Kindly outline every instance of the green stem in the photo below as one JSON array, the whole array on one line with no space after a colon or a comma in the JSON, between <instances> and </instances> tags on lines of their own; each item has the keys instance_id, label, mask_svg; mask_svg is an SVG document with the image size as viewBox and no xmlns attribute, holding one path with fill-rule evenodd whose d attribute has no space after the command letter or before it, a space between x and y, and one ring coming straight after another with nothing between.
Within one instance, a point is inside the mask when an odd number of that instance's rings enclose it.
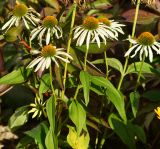
<instances>
[{"instance_id":1,"label":"green stem","mask_svg":"<svg viewBox=\"0 0 160 149\"><path fill-rule=\"evenodd\" d=\"M84 71L86 71L87 67L86 69L87 65L87 58L89 49L90 48L86 47L85 57L84 62Z\"/></svg>"},{"instance_id":2,"label":"green stem","mask_svg":"<svg viewBox=\"0 0 160 149\"><path fill-rule=\"evenodd\" d=\"M55 92L52 81L53 79L52 66L50 64L50 83L52 92L55 99L55 104L56 102L56 96Z\"/></svg>"},{"instance_id":3,"label":"green stem","mask_svg":"<svg viewBox=\"0 0 160 149\"><path fill-rule=\"evenodd\" d=\"M134 91L135 92L136 92L138 87L140 83L140 78L142 73L142 69L145 59L145 52L143 55L143 58L141 62L140 69L138 73L138 76L136 84Z\"/></svg>"},{"instance_id":4,"label":"green stem","mask_svg":"<svg viewBox=\"0 0 160 149\"><path fill-rule=\"evenodd\" d=\"M74 99L76 99L80 89L82 86L80 85L78 85L76 91L75 92Z\"/></svg>"},{"instance_id":5,"label":"green stem","mask_svg":"<svg viewBox=\"0 0 160 149\"><path fill-rule=\"evenodd\" d=\"M108 78L109 73L108 64L107 55L105 50L104 55L106 67L106 78Z\"/></svg>"},{"instance_id":6,"label":"green stem","mask_svg":"<svg viewBox=\"0 0 160 149\"><path fill-rule=\"evenodd\" d=\"M76 12L77 4L76 3L72 4L74 5L74 8L72 13L72 17L70 29L69 37L67 47L67 53L69 54L70 53L70 49L72 38L72 33L75 20ZM66 80L68 65L68 63L65 63L65 66L63 78L63 86L62 95L62 99L64 99L65 90Z\"/></svg>"},{"instance_id":7,"label":"green stem","mask_svg":"<svg viewBox=\"0 0 160 149\"><path fill-rule=\"evenodd\" d=\"M130 37L134 38L136 27L138 16L140 4L141 0L138 0L136 6L136 8L134 20L132 31L132 36ZM118 86L118 88L116 89L120 90L122 84L125 74L128 64L129 56L127 56L125 62L124 69L123 70L123 74L121 74L121 76ZM132 46L131 42L129 48L133 47Z\"/></svg>"}]
</instances>

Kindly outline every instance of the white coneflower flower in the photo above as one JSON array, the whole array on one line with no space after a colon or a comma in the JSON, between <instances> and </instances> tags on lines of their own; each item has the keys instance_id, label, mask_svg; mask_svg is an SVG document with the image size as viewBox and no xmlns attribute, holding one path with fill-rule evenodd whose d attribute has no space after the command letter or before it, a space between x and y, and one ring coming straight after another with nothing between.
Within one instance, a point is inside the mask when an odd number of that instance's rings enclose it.
<instances>
[{"instance_id":1,"label":"white coneflower flower","mask_svg":"<svg viewBox=\"0 0 160 149\"><path fill-rule=\"evenodd\" d=\"M121 27L126 26L123 24L118 24L120 23L113 21L115 20L108 20L110 19L103 17L105 18L99 18L99 22L100 22L106 25L108 29L114 33L116 37L118 37L118 33L124 34L124 33Z\"/></svg>"},{"instance_id":2,"label":"white coneflower flower","mask_svg":"<svg viewBox=\"0 0 160 149\"><path fill-rule=\"evenodd\" d=\"M97 42L98 47L100 47L101 40L101 38L106 45L106 39L112 39L110 40L116 39L117 39L117 38L113 32L109 30L107 26L100 22L99 21L99 20L94 17L90 16L86 18L85 18L82 25L76 27L74 32L74 36L73 39L77 39L77 44L75 45L80 46L84 43L85 39L86 41L87 48L89 48L89 44L95 41Z\"/></svg>"},{"instance_id":3,"label":"white coneflower flower","mask_svg":"<svg viewBox=\"0 0 160 149\"><path fill-rule=\"evenodd\" d=\"M32 29L31 36L31 40L33 40L38 34L38 39L40 43L41 46L42 44L42 39L45 34L46 36L45 35L46 40L46 44L47 46L50 42L51 36L55 34L55 35L58 40L61 36L62 38L62 30L58 25L58 20L53 16L47 16L43 19L42 24L42 25L37 28L36 27L33 31Z\"/></svg>"},{"instance_id":4,"label":"white coneflower flower","mask_svg":"<svg viewBox=\"0 0 160 149\"><path fill-rule=\"evenodd\" d=\"M130 55L131 52L134 51L134 53L135 54L131 55L131 59L132 58L136 56L138 52L140 52L139 57L141 61L142 59L142 55L145 54L145 57L149 57L150 62L154 61L153 60L153 54L152 50L156 51L157 54L160 54L160 43L156 41L153 35L149 32L145 32L141 33L139 37L137 39L133 39L129 38L128 40L134 45L126 52L125 57Z\"/></svg>"},{"instance_id":5,"label":"white coneflower flower","mask_svg":"<svg viewBox=\"0 0 160 149\"><path fill-rule=\"evenodd\" d=\"M43 114L46 118L45 106L45 102L44 102L38 97L35 98L35 103L31 103L30 106L31 108L32 106L31 110L28 111L28 113L33 113L32 118L36 118L34 117L38 116L38 118Z\"/></svg>"},{"instance_id":6,"label":"white coneflower flower","mask_svg":"<svg viewBox=\"0 0 160 149\"><path fill-rule=\"evenodd\" d=\"M39 20L39 18L37 18L41 15L40 14L36 12L33 8L29 8L25 5L23 4L19 4L15 6L12 12L11 18L10 18L8 22L7 22L2 26L2 30L8 29L13 26L19 26L19 25L22 21L28 30L29 28L29 24L27 23L30 23L34 25L35 27L36 25L36 24Z\"/></svg>"},{"instance_id":7,"label":"white coneflower flower","mask_svg":"<svg viewBox=\"0 0 160 149\"><path fill-rule=\"evenodd\" d=\"M36 52L36 54L40 54L40 56L33 60L27 67L28 68L33 68L36 64L37 66L35 70L35 72L39 70L43 71L46 67L47 70L51 64L52 61L56 63L54 64L58 65L56 66L59 67L59 65L57 61L57 59L61 60L67 63L71 62L68 59L68 58L72 60L72 57L68 54L66 52L65 53L63 48L57 48L54 46L50 44L51 45L47 45L43 47L41 51Z\"/></svg>"}]
</instances>

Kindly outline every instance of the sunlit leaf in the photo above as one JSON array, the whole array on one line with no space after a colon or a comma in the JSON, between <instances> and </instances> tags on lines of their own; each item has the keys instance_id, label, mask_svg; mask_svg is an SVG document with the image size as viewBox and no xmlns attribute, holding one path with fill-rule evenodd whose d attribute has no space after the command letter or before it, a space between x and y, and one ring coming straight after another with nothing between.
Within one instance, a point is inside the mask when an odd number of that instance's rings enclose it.
<instances>
[{"instance_id":1,"label":"sunlit leaf","mask_svg":"<svg viewBox=\"0 0 160 149\"><path fill-rule=\"evenodd\" d=\"M28 108L25 106L18 108L10 118L9 120L9 124L8 124L11 130L13 131L17 130L20 126L24 125L28 120Z\"/></svg>"},{"instance_id":2,"label":"sunlit leaf","mask_svg":"<svg viewBox=\"0 0 160 149\"><path fill-rule=\"evenodd\" d=\"M111 102L113 103L120 115L124 121L126 121L126 117L124 103L124 98L122 96L111 83L110 81L102 77L93 76L91 79L91 82L99 86L106 88L106 95Z\"/></svg>"},{"instance_id":3,"label":"sunlit leaf","mask_svg":"<svg viewBox=\"0 0 160 149\"><path fill-rule=\"evenodd\" d=\"M48 126L47 122L41 122L39 125L30 130L25 132L25 134L26 134L36 140L37 144L38 144L39 148L44 149L45 144L44 140L45 141L46 134L48 133Z\"/></svg>"},{"instance_id":4,"label":"sunlit leaf","mask_svg":"<svg viewBox=\"0 0 160 149\"><path fill-rule=\"evenodd\" d=\"M76 126L78 135L80 135L82 129L85 123L86 119L86 113L84 109L81 105L77 100L72 100L72 102L69 107L69 116L72 121Z\"/></svg>"},{"instance_id":5,"label":"sunlit leaf","mask_svg":"<svg viewBox=\"0 0 160 149\"><path fill-rule=\"evenodd\" d=\"M0 84L17 84L25 82L28 76L29 76L31 72L32 71L28 69L26 70L22 67L18 69L13 71L10 73L6 75L1 78L0 79Z\"/></svg>"},{"instance_id":6,"label":"sunlit leaf","mask_svg":"<svg viewBox=\"0 0 160 149\"><path fill-rule=\"evenodd\" d=\"M67 136L67 141L72 148L75 149L88 149L89 141L89 136L88 132L81 134L81 136L79 136L74 128L75 127L68 126L69 130L69 134Z\"/></svg>"},{"instance_id":7,"label":"sunlit leaf","mask_svg":"<svg viewBox=\"0 0 160 149\"><path fill-rule=\"evenodd\" d=\"M141 63L142 62L134 62L136 63L132 63L131 66L130 64L126 72L126 74L133 73L138 73L140 71ZM145 62L144 61L142 68L142 73L153 73L154 68L149 64Z\"/></svg>"},{"instance_id":8,"label":"sunlit leaf","mask_svg":"<svg viewBox=\"0 0 160 149\"><path fill-rule=\"evenodd\" d=\"M47 149L58 149L58 142L57 137L53 132L51 128L50 128L45 139L45 144Z\"/></svg>"},{"instance_id":9,"label":"sunlit leaf","mask_svg":"<svg viewBox=\"0 0 160 149\"><path fill-rule=\"evenodd\" d=\"M85 102L86 106L87 106L89 102L89 98L90 84L90 76L87 72L83 71L81 71L80 74L80 79L83 87Z\"/></svg>"},{"instance_id":10,"label":"sunlit leaf","mask_svg":"<svg viewBox=\"0 0 160 149\"><path fill-rule=\"evenodd\" d=\"M50 125L52 131L54 132L55 128L55 115L56 109L55 104L55 100L53 96L51 96L48 100L46 105L46 109L48 118Z\"/></svg>"}]
</instances>

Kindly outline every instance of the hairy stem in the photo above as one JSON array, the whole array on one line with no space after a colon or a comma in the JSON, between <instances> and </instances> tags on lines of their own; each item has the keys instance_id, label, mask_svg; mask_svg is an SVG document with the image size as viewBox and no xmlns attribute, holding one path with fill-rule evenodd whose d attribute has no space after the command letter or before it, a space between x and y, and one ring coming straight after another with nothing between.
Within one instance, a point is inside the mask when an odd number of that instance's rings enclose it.
<instances>
[{"instance_id":1,"label":"hairy stem","mask_svg":"<svg viewBox=\"0 0 160 149\"><path fill-rule=\"evenodd\" d=\"M134 20L132 31L132 38L134 38L136 27L138 16L139 11L140 3L141 0L138 0L136 6L136 8ZM124 66L123 73L120 78L119 85L118 83L118 88L116 89L120 90L122 84L125 74L128 64L129 56L127 56L125 62ZM133 47L132 46L131 42L129 48Z\"/></svg>"},{"instance_id":2,"label":"hairy stem","mask_svg":"<svg viewBox=\"0 0 160 149\"><path fill-rule=\"evenodd\" d=\"M72 38L73 27L74 25L76 13L77 4L76 3L72 4L74 5L74 8L72 13L72 17L70 29L69 37L67 47L67 53L69 54L70 53L70 49ZM68 65L68 63L65 63L64 73L63 78L63 86L62 95L62 99L64 99L65 90L66 80Z\"/></svg>"},{"instance_id":3,"label":"hairy stem","mask_svg":"<svg viewBox=\"0 0 160 149\"><path fill-rule=\"evenodd\" d=\"M143 54L143 58L141 62L140 69L138 73L138 77L136 82L136 86L135 87L134 92L136 92L138 87L140 83L140 78L142 73L142 69L145 59L145 54Z\"/></svg>"},{"instance_id":4,"label":"hairy stem","mask_svg":"<svg viewBox=\"0 0 160 149\"><path fill-rule=\"evenodd\" d=\"M50 83L52 92L55 99L56 102L56 96L55 92L52 81L53 79L52 66L50 64Z\"/></svg>"},{"instance_id":5,"label":"hairy stem","mask_svg":"<svg viewBox=\"0 0 160 149\"><path fill-rule=\"evenodd\" d=\"M105 50L104 55L106 68L106 78L108 78L109 73L108 64L107 55Z\"/></svg>"},{"instance_id":6,"label":"hairy stem","mask_svg":"<svg viewBox=\"0 0 160 149\"><path fill-rule=\"evenodd\" d=\"M86 71L87 67L87 60L89 48L87 47L86 49L84 62L84 71Z\"/></svg>"}]
</instances>

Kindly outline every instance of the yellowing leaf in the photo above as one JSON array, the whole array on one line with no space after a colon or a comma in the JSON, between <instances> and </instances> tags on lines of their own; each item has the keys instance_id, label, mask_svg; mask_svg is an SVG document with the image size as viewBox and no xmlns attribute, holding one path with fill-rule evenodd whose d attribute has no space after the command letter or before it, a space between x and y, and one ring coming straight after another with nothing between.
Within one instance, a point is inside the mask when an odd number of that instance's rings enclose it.
<instances>
[{"instance_id":1,"label":"yellowing leaf","mask_svg":"<svg viewBox=\"0 0 160 149\"><path fill-rule=\"evenodd\" d=\"M87 149L88 148L89 140L89 136L88 132L84 134L84 132L79 138L77 133L78 132L76 132L74 127L68 126L69 128L69 133L67 137L67 141L72 148L75 149Z\"/></svg>"}]
</instances>

